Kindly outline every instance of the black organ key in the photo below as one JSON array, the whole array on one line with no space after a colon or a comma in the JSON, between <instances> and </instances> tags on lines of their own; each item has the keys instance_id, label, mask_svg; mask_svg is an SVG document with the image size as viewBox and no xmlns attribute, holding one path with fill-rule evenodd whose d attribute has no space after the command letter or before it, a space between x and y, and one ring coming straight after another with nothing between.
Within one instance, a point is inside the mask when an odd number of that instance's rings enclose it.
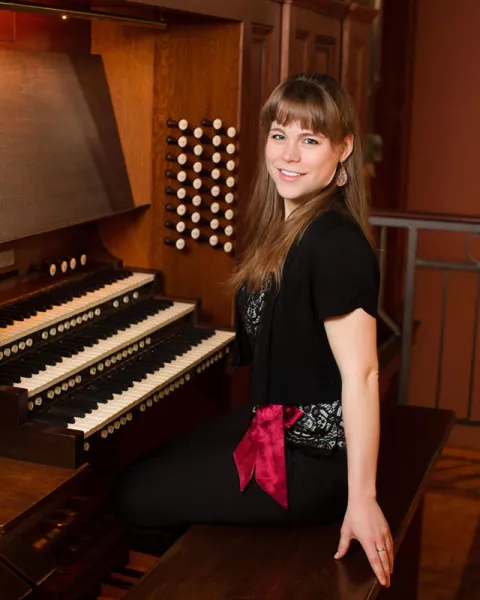
<instances>
[{"instance_id":1,"label":"black organ key","mask_svg":"<svg viewBox=\"0 0 480 600\"><path fill-rule=\"evenodd\" d=\"M0 366L0 377L13 382L8 384L19 383L21 377L29 377L48 367L56 365L65 359L76 355L87 347L93 347L98 341L107 339L112 336L170 307L173 303L167 300L147 299L133 305L119 313L115 313L96 322L74 331L64 337L41 348L16 359L12 359Z\"/></svg>"},{"instance_id":2,"label":"black organ key","mask_svg":"<svg viewBox=\"0 0 480 600\"><path fill-rule=\"evenodd\" d=\"M65 284L51 291L40 294L36 297L23 301L2 307L0 307L0 321L4 320L4 315L12 311L23 316L23 318L28 318L45 311L50 310L55 306L60 306L76 298L81 297L92 291L96 291L125 278L131 275L131 271L117 271L108 269L88 276L79 281ZM14 318L14 317L7 316L7 319Z\"/></svg>"},{"instance_id":3,"label":"black organ key","mask_svg":"<svg viewBox=\"0 0 480 600\"><path fill-rule=\"evenodd\" d=\"M48 410L48 413L62 417L75 417L84 418L87 413L83 409L70 407L62 406L62 403L57 403L50 406Z\"/></svg>"},{"instance_id":4,"label":"black organ key","mask_svg":"<svg viewBox=\"0 0 480 600\"><path fill-rule=\"evenodd\" d=\"M57 427L66 428L68 424L71 424L75 422L75 417L70 415L68 416L61 416L57 414L51 414L48 412L44 412L37 414L32 417L32 422Z\"/></svg>"},{"instance_id":5,"label":"black organ key","mask_svg":"<svg viewBox=\"0 0 480 600\"><path fill-rule=\"evenodd\" d=\"M62 404L67 407L69 406L89 409L89 412L98 409L98 402L94 400L89 398L87 399L74 396L70 396L67 400L62 400Z\"/></svg>"},{"instance_id":6,"label":"black organ key","mask_svg":"<svg viewBox=\"0 0 480 600\"><path fill-rule=\"evenodd\" d=\"M63 407L68 409L81 410L85 414L90 414L98 408L98 404L90 402L80 402L73 400L63 400L55 406Z\"/></svg>"}]
</instances>

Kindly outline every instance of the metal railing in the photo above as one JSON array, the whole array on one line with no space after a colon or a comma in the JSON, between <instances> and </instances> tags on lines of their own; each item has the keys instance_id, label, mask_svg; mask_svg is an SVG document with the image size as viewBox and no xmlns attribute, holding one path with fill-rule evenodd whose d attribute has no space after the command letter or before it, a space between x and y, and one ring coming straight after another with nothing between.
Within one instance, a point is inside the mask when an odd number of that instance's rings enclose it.
<instances>
[{"instance_id":1,"label":"metal railing","mask_svg":"<svg viewBox=\"0 0 480 600\"><path fill-rule=\"evenodd\" d=\"M477 333L479 321L480 295L480 262L473 257L470 251L471 242L480 232L480 218L451 215L420 213L401 213L381 211L374 211L370 219L371 225L379 229L379 258L381 274L381 284L379 302L379 316L390 329L394 337L401 336L401 360L398 403L406 405L410 378L412 347L414 331L414 309L416 274L418 268L442 270L444 274L437 370L436 377L435 406L439 408L443 366L445 335L445 322L449 280L449 276L452 271L476 272L476 287L473 329L473 347L470 359L467 417L457 418L458 423L470 425L480 425L480 420L476 420L472 415L476 357L477 353ZM387 231L390 227L407 232L404 280L404 290L402 324L398 324L387 313L384 308L386 272L387 266ZM468 235L465 244L465 261L459 262L425 259L418 256L419 232L430 231L463 233Z\"/></svg>"}]
</instances>

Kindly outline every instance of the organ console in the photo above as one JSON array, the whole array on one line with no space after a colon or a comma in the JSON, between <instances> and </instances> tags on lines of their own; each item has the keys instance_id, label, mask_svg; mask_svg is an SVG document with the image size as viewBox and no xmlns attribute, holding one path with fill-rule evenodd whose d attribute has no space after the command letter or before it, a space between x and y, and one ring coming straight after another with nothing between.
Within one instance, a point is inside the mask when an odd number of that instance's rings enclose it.
<instances>
[{"instance_id":1,"label":"organ console","mask_svg":"<svg viewBox=\"0 0 480 600\"><path fill-rule=\"evenodd\" d=\"M121 136L113 104L106 77L110 59L82 49L82 60L43 51L42 35L69 46L72 30L105 50L96 25L67 24L64 34L58 32L58 21L50 16L36 17L35 26L39 28L38 52L23 51L22 36L30 35L29 46L35 48L35 30L28 14L17 13L18 43L11 49L0 48L2 91L0 98L0 128L8 141L0 147L0 164L10 166L1 172L3 192L0 201L0 368L0 599L84 600L121 598L153 565L154 557L141 551L110 511L108 498L115 473L140 454L228 406L228 381L223 366L235 336L229 322L205 317L200 310L200 294L171 293L176 267L162 269L171 260L183 260L211 245L211 237L198 227L211 221L186 208L206 205L199 193L188 194L186 187L211 193L213 186L203 181L212 171L191 157L211 158L204 146L210 139L184 119L165 119L157 147L162 149L163 168L149 178L144 156L155 146L142 139L141 128L125 127ZM168 235L151 236L147 233L130 235L141 218L151 220L154 213ZM22 205L22 179L14 176L28 165L22 176L37 198ZM136 196L150 181L159 182L147 203L138 202ZM124 55L128 70L137 64L125 39ZM156 266L129 251L143 246ZM30 81L35 81L35 93L18 93ZM125 86L116 100L119 107L129 95ZM161 218L165 213L177 215L177 221ZM110 36L119 35L120 27L108 31ZM134 100L129 115L136 114Z\"/></svg>"},{"instance_id":2,"label":"organ console","mask_svg":"<svg viewBox=\"0 0 480 600\"><path fill-rule=\"evenodd\" d=\"M221 282L227 280L238 245L236 218L241 212L255 168L259 105L289 66L280 62L280 5L259 0L196 3L200 18L186 0L116 1L99 20L66 0L12 2L16 11L0 10L0 132L0 181L0 588L0 600L135 600L136 585L154 564L156 548L146 548L113 517L109 501L114 476L137 456L230 407L233 387L223 368L234 340L232 300ZM339 2L323 0L318 5L333 5L331 17L311 22L336 22L326 31L307 31L309 39L332 40L339 53L328 52L328 72L334 74L348 41L340 43ZM249 150L237 162L238 115L242 114L241 144ZM247 78L241 68L244 44L252 63ZM356 53L351 53L345 78L357 72ZM298 46L281 43L286 57ZM366 8L358 13L364 28ZM68 19L61 19L61 8L68 9ZM269 33L269 44L262 44L264 31ZM292 4L292 13L308 10Z\"/></svg>"}]
</instances>

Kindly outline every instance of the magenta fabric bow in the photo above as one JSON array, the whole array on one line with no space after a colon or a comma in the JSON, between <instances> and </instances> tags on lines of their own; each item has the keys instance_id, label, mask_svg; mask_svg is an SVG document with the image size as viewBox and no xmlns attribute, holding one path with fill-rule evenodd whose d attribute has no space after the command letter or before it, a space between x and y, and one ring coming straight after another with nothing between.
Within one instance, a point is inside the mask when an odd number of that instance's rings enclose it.
<instances>
[{"instance_id":1,"label":"magenta fabric bow","mask_svg":"<svg viewBox=\"0 0 480 600\"><path fill-rule=\"evenodd\" d=\"M284 428L290 428L304 413L294 406L287 406L270 404L257 409L250 426L242 440L233 453L240 479L240 490L243 492L255 472L255 479L260 487L284 508L288 509L284 432Z\"/></svg>"}]
</instances>

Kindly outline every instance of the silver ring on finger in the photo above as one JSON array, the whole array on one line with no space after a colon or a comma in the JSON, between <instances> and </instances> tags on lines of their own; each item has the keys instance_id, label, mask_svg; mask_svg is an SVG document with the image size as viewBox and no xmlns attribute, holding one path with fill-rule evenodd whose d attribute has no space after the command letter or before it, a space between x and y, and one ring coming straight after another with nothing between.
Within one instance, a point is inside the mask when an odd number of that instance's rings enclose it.
<instances>
[{"instance_id":1,"label":"silver ring on finger","mask_svg":"<svg viewBox=\"0 0 480 600\"><path fill-rule=\"evenodd\" d=\"M387 549L384 547L378 547L380 548L376 548L377 553L384 552L386 552Z\"/></svg>"}]
</instances>

